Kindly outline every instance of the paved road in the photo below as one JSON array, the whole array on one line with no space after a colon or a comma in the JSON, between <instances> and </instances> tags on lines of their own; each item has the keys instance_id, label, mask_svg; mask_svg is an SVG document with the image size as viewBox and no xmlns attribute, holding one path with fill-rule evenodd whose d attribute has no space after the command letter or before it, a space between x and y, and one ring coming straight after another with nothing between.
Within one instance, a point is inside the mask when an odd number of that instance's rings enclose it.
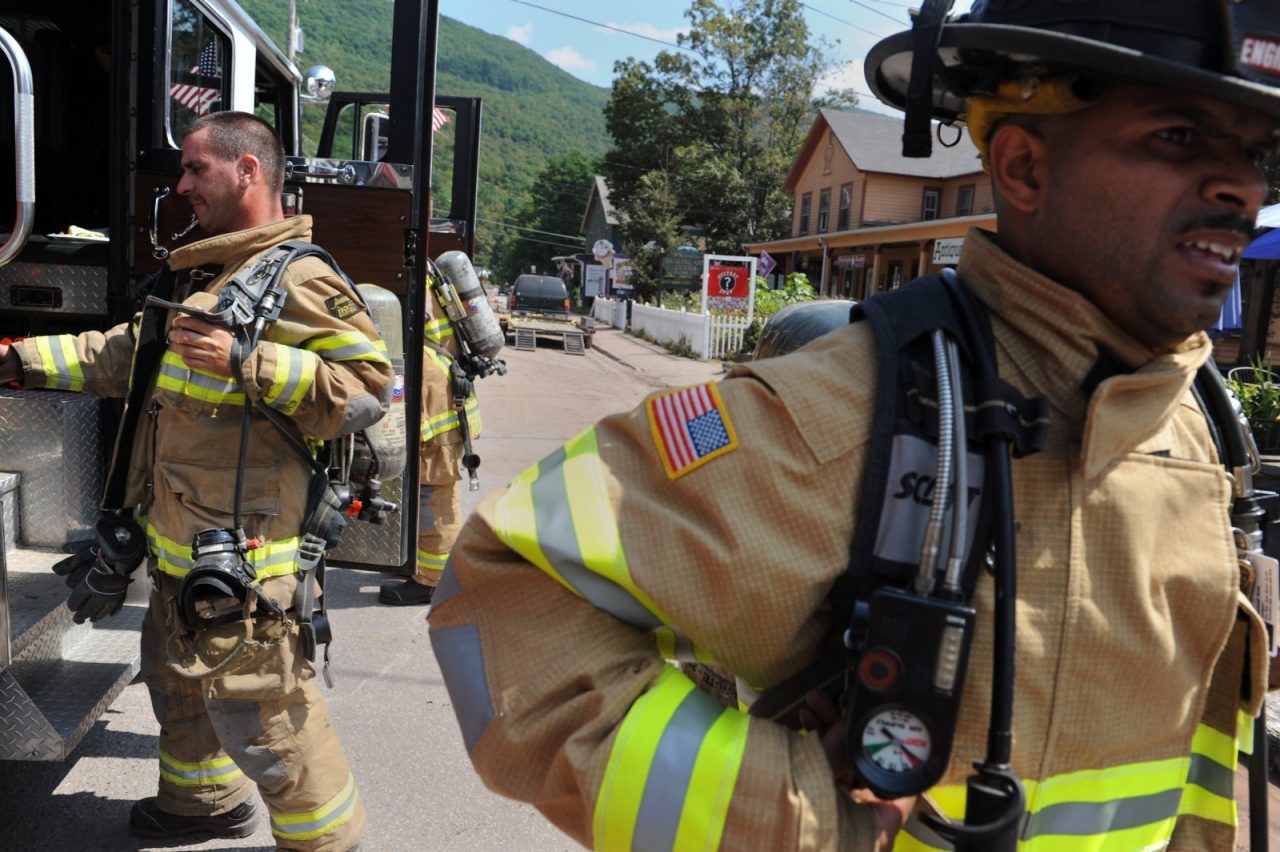
<instances>
[{"instance_id":1,"label":"paved road","mask_svg":"<svg viewBox=\"0 0 1280 852\"><path fill-rule=\"evenodd\" d=\"M375 601L381 574L331 570L327 584L335 633L333 668L337 686L326 694L371 818L363 852L399 852L403 850L566 850L579 848L532 809L488 793L471 770L426 634L423 609L382 607ZM469 512L486 490L496 488L605 414L630 408L656 388L718 378L721 364L684 360L609 328L597 332L598 347L582 357L543 347L534 352L507 351L509 375L484 379L479 388L485 431L476 448L483 458L480 493L464 493L464 508ZM0 848L8 850L90 850L108 852L142 849L274 849L266 825L244 841L144 847L125 830L131 802L155 792L156 726L144 685L136 681L122 693L67 762L54 764L8 763L0 766L0 801L4 802Z\"/></svg>"}]
</instances>

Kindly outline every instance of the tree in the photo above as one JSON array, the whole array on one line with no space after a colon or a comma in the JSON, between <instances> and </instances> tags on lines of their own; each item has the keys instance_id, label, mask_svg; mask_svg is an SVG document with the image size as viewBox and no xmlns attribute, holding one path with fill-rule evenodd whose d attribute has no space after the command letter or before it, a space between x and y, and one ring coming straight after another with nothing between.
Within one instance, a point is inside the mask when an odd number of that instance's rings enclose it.
<instances>
[{"instance_id":1,"label":"tree","mask_svg":"<svg viewBox=\"0 0 1280 852\"><path fill-rule=\"evenodd\" d=\"M680 206L671 176L665 170L654 170L641 178L630 199L626 210L621 213L620 229L627 244L635 247L630 252L631 281L634 297L646 301L657 294L662 276L661 264L663 257L677 247L681 241L680 227L683 211Z\"/></svg>"},{"instance_id":2,"label":"tree","mask_svg":"<svg viewBox=\"0 0 1280 852\"><path fill-rule=\"evenodd\" d=\"M509 281L532 266L543 272L554 272L551 257L585 252L585 243L579 233L584 209L599 161L580 152L551 158L535 179L529 193L529 199L505 221L520 228L503 228L500 273Z\"/></svg>"},{"instance_id":3,"label":"tree","mask_svg":"<svg viewBox=\"0 0 1280 852\"><path fill-rule=\"evenodd\" d=\"M733 0L725 7L715 0L694 0L686 14L692 29L679 37L683 53L663 52L651 64L630 60L615 65L615 80L605 118L615 143L604 164L615 205L626 216L636 204L651 204L654 183L669 186L686 224L701 227L710 251L739 252L742 244L784 235L788 222L788 203L779 190L810 121L814 85L827 66L819 45L811 43L799 0ZM657 171L664 173L642 193L643 180ZM631 243L643 244L657 235Z\"/></svg>"}]
</instances>

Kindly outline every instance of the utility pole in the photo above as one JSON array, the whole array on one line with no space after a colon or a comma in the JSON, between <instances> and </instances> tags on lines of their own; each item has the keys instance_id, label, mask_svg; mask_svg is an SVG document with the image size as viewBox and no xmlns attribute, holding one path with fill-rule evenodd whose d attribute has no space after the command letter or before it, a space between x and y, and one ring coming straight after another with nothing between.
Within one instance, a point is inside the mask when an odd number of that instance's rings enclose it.
<instances>
[{"instance_id":1,"label":"utility pole","mask_svg":"<svg viewBox=\"0 0 1280 852\"><path fill-rule=\"evenodd\" d=\"M296 4L297 0L289 0L288 5L287 57L290 62L294 62L297 51L297 13Z\"/></svg>"}]
</instances>

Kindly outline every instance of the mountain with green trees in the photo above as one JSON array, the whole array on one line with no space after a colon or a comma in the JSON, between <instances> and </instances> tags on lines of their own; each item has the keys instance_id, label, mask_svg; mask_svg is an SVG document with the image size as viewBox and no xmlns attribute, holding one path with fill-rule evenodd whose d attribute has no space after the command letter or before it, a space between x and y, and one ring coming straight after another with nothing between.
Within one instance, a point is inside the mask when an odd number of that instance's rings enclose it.
<instances>
[{"instance_id":1,"label":"mountain with green trees","mask_svg":"<svg viewBox=\"0 0 1280 852\"><path fill-rule=\"evenodd\" d=\"M515 228L530 228L530 222L570 221L569 207L582 214L590 185L557 180L564 168L554 168L544 175L552 161L596 162L611 146L603 112L610 90L584 83L520 44L442 16L438 35L437 94L482 98L483 113L478 199L477 264L501 270L528 264L531 255L548 264L551 256L581 250L581 242ZM304 49L295 62L303 70L318 62L334 68L340 90L385 92L389 84L392 13L391 0L297 0L297 13L304 36ZM239 0L241 6L282 49L286 43L288 0ZM324 107L307 104L304 108L304 151L314 151ZM542 176L537 198L532 193L535 182Z\"/></svg>"}]
</instances>

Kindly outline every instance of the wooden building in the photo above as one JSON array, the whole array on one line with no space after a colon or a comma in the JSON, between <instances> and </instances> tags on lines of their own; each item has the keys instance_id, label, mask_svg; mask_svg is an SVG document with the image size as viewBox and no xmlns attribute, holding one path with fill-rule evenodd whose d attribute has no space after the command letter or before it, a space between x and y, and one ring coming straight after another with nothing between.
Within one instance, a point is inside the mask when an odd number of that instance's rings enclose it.
<instances>
[{"instance_id":1,"label":"wooden building","mask_svg":"<svg viewBox=\"0 0 1280 852\"><path fill-rule=\"evenodd\" d=\"M967 136L947 127L941 130L942 140L956 143L947 148L935 138L933 156L923 160L901 156L902 119L859 110L843 111L824 109L818 114L785 180L783 190L793 197L791 237L744 246L750 254L766 251L779 263L780 272L804 271L823 296L861 299L954 263L963 234L974 224L994 231L995 217L990 183L980 164L978 153Z\"/></svg>"}]
</instances>

